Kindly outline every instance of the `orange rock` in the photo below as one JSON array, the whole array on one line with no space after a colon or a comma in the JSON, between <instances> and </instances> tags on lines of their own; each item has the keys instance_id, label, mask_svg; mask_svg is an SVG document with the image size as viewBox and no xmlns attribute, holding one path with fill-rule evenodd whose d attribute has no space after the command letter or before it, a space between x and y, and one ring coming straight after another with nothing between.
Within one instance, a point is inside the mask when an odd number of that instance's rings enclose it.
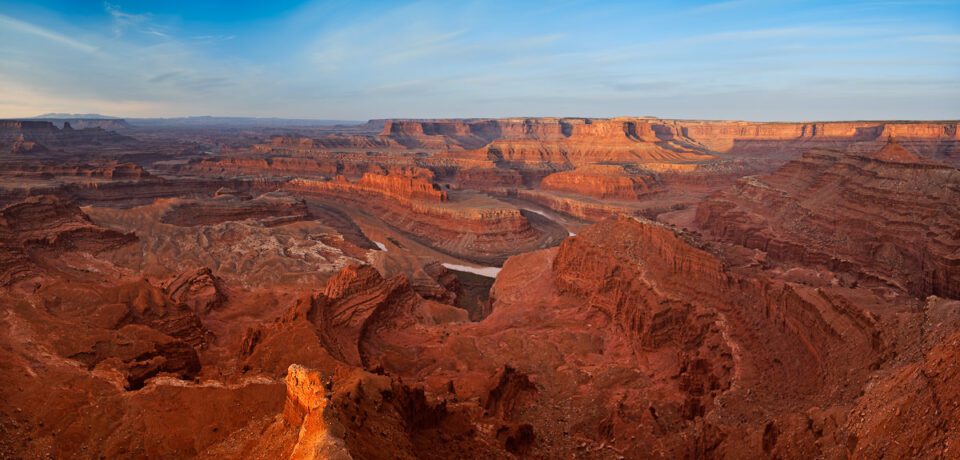
<instances>
[{"instance_id":1,"label":"orange rock","mask_svg":"<svg viewBox=\"0 0 960 460\"><path fill-rule=\"evenodd\" d=\"M298 460L313 460L328 459L333 460L352 459L343 439L345 433L342 425L327 413L328 394L331 390L320 374L295 364L289 367L286 379L287 398L284 410L284 417L287 423L295 426L300 425L300 435L289 458Z\"/></svg>"},{"instance_id":2,"label":"orange rock","mask_svg":"<svg viewBox=\"0 0 960 460\"><path fill-rule=\"evenodd\" d=\"M919 296L933 294L955 298L960 297L960 268L955 255L960 245L960 218L955 211L960 198L960 171L949 166L921 160L895 143L890 143L877 152L865 155L815 149L769 176L742 178L734 189L718 195L698 207L696 223L721 240L765 251L773 259L853 273L862 279L887 281Z\"/></svg>"},{"instance_id":3,"label":"orange rock","mask_svg":"<svg viewBox=\"0 0 960 460\"><path fill-rule=\"evenodd\" d=\"M640 196L658 188L659 181L656 175L648 171L637 169L628 170L621 166L593 165L579 167L573 170L555 173L545 177L541 183L541 189L561 191L591 196L599 199L634 200Z\"/></svg>"}]
</instances>

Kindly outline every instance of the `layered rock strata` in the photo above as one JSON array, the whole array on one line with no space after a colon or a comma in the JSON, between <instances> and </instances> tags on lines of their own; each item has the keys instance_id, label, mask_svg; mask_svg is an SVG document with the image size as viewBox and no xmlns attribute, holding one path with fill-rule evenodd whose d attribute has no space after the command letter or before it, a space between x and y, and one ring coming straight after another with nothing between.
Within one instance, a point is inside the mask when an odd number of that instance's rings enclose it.
<instances>
[{"instance_id":1,"label":"layered rock strata","mask_svg":"<svg viewBox=\"0 0 960 460\"><path fill-rule=\"evenodd\" d=\"M415 236L438 249L473 260L496 263L510 254L547 245L562 238L563 232L557 225L538 220L548 231L532 226L527 215L504 203L479 195L451 198L447 191L424 179L403 176L367 174L356 183L341 178L331 181L296 179L287 184L287 189L297 193L325 195L363 205L390 225Z\"/></svg>"},{"instance_id":2,"label":"layered rock strata","mask_svg":"<svg viewBox=\"0 0 960 460\"><path fill-rule=\"evenodd\" d=\"M75 202L56 196L43 195L28 198L20 202L9 205L0 210L0 284L6 285L37 273L46 258L44 253L79 252L95 254L116 249L135 242L137 238L134 234L118 232L95 225L80 209Z\"/></svg>"},{"instance_id":3,"label":"layered rock strata","mask_svg":"<svg viewBox=\"0 0 960 460\"><path fill-rule=\"evenodd\" d=\"M162 222L180 226L189 226L208 225L231 221L243 221L252 220L266 226L273 226L310 219L311 215L304 201L282 192L269 192L252 199L245 199L232 194L224 194L212 199L181 201L170 208L162 217Z\"/></svg>"},{"instance_id":4,"label":"layered rock strata","mask_svg":"<svg viewBox=\"0 0 960 460\"><path fill-rule=\"evenodd\" d=\"M634 200L659 188L660 182L656 175L650 171L634 168L627 168L620 166L592 165L552 174L544 178L540 184L541 189L552 190L590 196L600 199L627 200Z\"/></svg>"},{"instance_id":5,"label":"layered rock strata","mask_svg":"<svg viewBox=\"0 0 960 460\"><path fill-rule=\"evenodd\" d=\"M895 143L867 155L815 149L771 175L741 179L733 189L718 194L698 207L696 223L720 240L765 251L772 259L806 265L817 265L858 274L865 279L879 279L901 286L915 295L924 296L931 294L955 298L960 297L960 207L960 171L953 167L922 160Z\"/></svg>"},{"instance_id":6,"label":"layered rock strata","mask_svg":"<svg viewBox=\"0 0 960 460\"><path fill-rule=\"evenodd\" d=\"M656 159L683 160L708 160L704 153L715 152L738 155L763 153L790 156L813 147L842 149L879 148L892 135L910 149L929 157L940 158L955 158L960 141L956 122L844 122L766 123L731 121L695 121L648 118L582 119L574 118L527 118L521 119L436 120L393 120L387 122L381 137L402 140L403 145L442 148L477 149L489 143L489 154L507 161L561 163L565 161L577 162L588 159L593 162L626 160L639 161Z\"/></svg>"}]
</instances>

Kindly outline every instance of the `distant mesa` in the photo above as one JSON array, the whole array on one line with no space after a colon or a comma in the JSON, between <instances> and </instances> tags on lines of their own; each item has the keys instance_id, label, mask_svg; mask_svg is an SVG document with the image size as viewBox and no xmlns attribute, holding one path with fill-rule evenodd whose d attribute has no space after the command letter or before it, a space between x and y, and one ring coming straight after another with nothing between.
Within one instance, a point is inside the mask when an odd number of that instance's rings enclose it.
<instances>
[{"instance_id":1,"label":"distant mesa","mask_svg":"<svg viewBox=\"0 0 960 460\"><path fill-rule=\"evenodd\" d=\"M32 118L39 119L116 119L120 119L120 117L111 116L94 113L79 114L63 113L46 113Z\"/></svg>"}]
</instances>

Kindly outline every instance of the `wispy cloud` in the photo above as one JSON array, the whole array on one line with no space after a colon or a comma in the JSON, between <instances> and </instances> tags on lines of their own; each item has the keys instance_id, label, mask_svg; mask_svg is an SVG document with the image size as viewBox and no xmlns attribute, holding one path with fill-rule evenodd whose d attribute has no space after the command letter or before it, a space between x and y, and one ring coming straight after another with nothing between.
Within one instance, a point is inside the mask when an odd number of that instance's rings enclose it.
<instances>
[{"instance_id":1,"label":"wispy cloud","mask_svg":"<svg viewBox=\"0 0 960 460\"><path fill-rule=\"evenodd\" d=\"M148 14L137 14L125 12L117 5L104 2L104 9L112 19L112 30L115 38L120 38L128 31L132 30L142 34L148 35L165 39L169 39L173 38L170 34L157 25L151 22L151 16Z\"/></svg>"},{"instance_id":2,"label":"wispy cloud","mask_svg":"<svg viewBox=\"0 0 960 460\"><path fill-rule=\"evenodd\" d=\"M910 42L930 43L954 45L960 45L960 34L931 34L929 35L915 35L903 37L902 40Z\"/></svg>"},{"instance_id":3,"label":"wispy cloud","mask_svg":"<svg viewBox=\"0 0 960 460\"><path fill-rule=\"evenodd\" d=\"M18 44L12 47L0 47L0 60L5 63L0 69L3 92L16 92L20 110L15 112L9 100L1 110L8 115L30 115L32 110L115 113L130 115L148 115L160 112L196 113L204 107L226 107L224 92L238 89L238 80L232 77L223 63L202 54L200 40L178 38L171 30L155 23L151 14L129 14L108 3L104 8L105 16L112 28L84 29L62 24L55 29L9 16L0 14L0 41ZM245 86L255 87L253 72L244 71ZM58 100L62 107L49 107ZM210 36L206 40L222 38Z\"/></svg>"},{"instance_id":4,"label":"wispy cloud","mask_svg":"<svg viewBox=\"0 0 960 460\"><path fill-rule=\"evenodd\" d=\"M708 42L722 40L756 40L790 38L805 38L821 40L825 38L854 37L862 37L890 32L880 28L870 27L857 27L845 25L802 25L797 26L770 28L761 28L726 31L690 37L681 42Z\"/></svg>"},{"instance_id":5,"label":"wispy cloud","mask_svg":"<svg viewBox=\"0 0 960 460\"><path fill-rule=\"evenodd\" d=\"M137 27L146 21L147 17L144 15L127 13L121 10L119 6L104 2L104 10L109 14L112 19L112 29L115 37L121 37L126 30L132 27Z\"/></svg>"},{"instance_id":6,"label":"wispy cloud","mask_svg":"<svg viewBox=\"0 0 960 460\"><path fill-rule=\"evenodd\" d=\"M686 11L688 13L697 14L712 13L720 11L733 9L742 7L756 2L753 0L727 0L729 1L724 1L709 3L691 8Z\"/></svg>"},{"instance_id":7,"label":"wispy cloud","mask_svg":"<svg viewBox=\"0 0 960 460\"><path fill-rule=\"evenodd\" d=\"M38 37L63 45L67 46L73 49L89 53L96 53L98 48L90 45L79 40L50 30L31 23L0 14L0 26L9 30L16 31Z\"/></svg>"},{"instance_id":8,"label":"wispy cloud","mask_svg":"<svg viewBox=\"0 0 960 460\"><path fill-rule=\"evenodd\" d=\"M162 83L170 80L176 78L181 75L181 72L176 71L170 72L163 73L149 79L150 83Z\"/></svg>"},{"instance_id":9,"label":"wispy cloud","mask_svg":"<svg viewBox=\"0 0 960 460\"><path fill-rule=\"evenodd\" d=\"M25 0L0 1L0 42L13 44L0 47L0 116L29 111L103 112L119 115L158 115L215 114L345 118L396 116L486 116L528 114L612 115L641 113L668 116L785 118L835 113L830 118L877 116L881 109L895 117L956 117L960 99L949 83L960 77L960 26L947 16L960 10L956 2L936 4L936 8L914 8L910 2L766 2L758 0L719 0L695 6L651 9L628 2L555 1L548 5L502 0L473 0L440 4L427 1L346 4L316 0L271 15L245 14L240 7L225 18L207 13L134 10L119 0L83 6L88 13L72 17L37 6L30 15L12 5Z\"/></svg>"},{"instance_id":10,"label":"wispy cloud","mask_svg":"<svg viewBox=\"0 0 960 460\"><path fill-rule=\"evenodd\" d=\"M204 43L209 44L227 41L236 39L237 35L203 35L193 36L189 39L198 43Z\"/></svg>"}]
</instances>

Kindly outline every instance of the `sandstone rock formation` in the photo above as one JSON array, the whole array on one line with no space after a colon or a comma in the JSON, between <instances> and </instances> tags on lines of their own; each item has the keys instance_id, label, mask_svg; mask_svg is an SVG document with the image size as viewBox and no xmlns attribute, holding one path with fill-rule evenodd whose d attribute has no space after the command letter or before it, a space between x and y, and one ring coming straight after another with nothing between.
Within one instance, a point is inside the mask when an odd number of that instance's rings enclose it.
<instances>
[{"instance_id":1,"label":"sandstone rock formation","mask_svg":"<svg viewBox=\"0 0 960 460\"><path fill-rule=\"evenodd\" d=\"M62 128L70 127L71 129L80 130L91 128L99 128L112 131L122 131L133 127L126 120L118 118L57 118L43 117L44 121L49 121Z\"/></svg>"},{"instance_id":2,"label":"sandstone rock formation","mask_svg":"<svg viewBox=\"0 0 960 460\"><path fill-rule=\"evenodd\" d=\"M182 201L176 204L162 216L162 222L179 226L211 225L224 222L253 220L264 226L275 226L308 219L310 215L306 205L302 200L281 192L273 192L261 195L254 199L246 199L233 194L222 194L212 200Z\"/></svg>"},{"instance_id":3,"label":"sandstone rock formation","mask_svg":"<svg viewBox=\"0 0 960 460\"><path fill-rule=\"evenodd\" d=\"M812 148L849 149L876 149L893 136L917 151L936 158L952 157L957 147L957 122L936 123L914 122L846 122L824 123L760 123L738 122L674 122L675 132L692 139L712 150L729 153L770 151L781 152L797 152Z\"/></svg>"},{"instance_id":4,"label":"sandstone rock formation","mask_svg":"<svg viewBox=\"0 0 960 460\"><path fill-rule=\"evenodd\" d=\"M90 207L87 211L96 223L137 234L138 243L118 252L113 259L116 264L152 277L168 279L199 267L209 267L219 278L249 286L269 285L284 282L311 284L324 281L330 274L362 258L365 250L357 247L334 230L318 222L306 219L303 202L281 193L280 195L249 199L227 196L201 201L196 198L156 200L153 204L128 208ZM213 210L208 215L204 209Z\"/></svg>"},{"instance_id":5,"label":"sandstone rock formation","mask_svg":"<svg viewBox=\"0 0 960 460\"><path fill-rule=\"evenodd\" d=\"M300 426L300 432L297 443L290 455L290 459L323 459L340 460L353 458L343 441L344 427L327 412L328 400L327 392L332 391L323 380L320 374L294 364L288 370L286 380L287 398L284 410L284 418L287 423Z\"/></svg>"},{"instance_id":6,"label":"sandstone rock formation","mask_svg":"<svg viewBox=\"0 0 960 460\"><path fill-rule=\"evenodd\" d=\"M326 354L340 362L353 366L372 369L378 364L378 337L392 329L403 329L419 322L431 323L457 321L466 321L466 311L424 299L413 291L405 277L399 275L385 280L372 266L347 266L330 279L323 291L316 295L301 297L284 315L279 331L266 331L267 334L286 333L289 329L299 327L306 322ZM256 341L263 342L262 331ZM251 342L257 332L250 332ZM253 349L251 345L243 344L244 348Z\"/></svg>"},{"instance_id":7,"label":"sandstone rock formation","mask_svg":"<svg viewBox=\"0 0 960 460\"><path fill-rule=\"evenodd\" d=\"M50 121L34 121L0 120L0 147L17 143L31 142L41 144L49 148L67 148L75 144L90 144L94 143L105 144L125 143L133 140L129 137L118 134L111 130L106 130L100 127L92 127L80 129L73 129L68 122L60 129Z\"/></svg>"},{"instance_id":8,"label":"sandstone rock formation","mask_svg":"<svg viewBox=\"0 0 960 460\"><path fill-rule=\"evenodd\" d=\"M455 120L377 120L360 126L124 127L122 137L97 124L0 121L0 458L787 458L956 457L959 324L957 122L752 123L651 119L520 118Z\"/></svg>"},{"instance_id":9,"label":"sandstone rock formation","mask_svg":"<svg viewBox=\"0 0 960 460\"><path fill-rule=\"evenodd\" d=\"M592 165L577 168L573 170L555 173L545 177L541 183L541 188L548 190L553 190L591 196L600 199L625 200L633 200L658 188L659 181L656 175L647 171L615 166Z\"/></svg>"},{"instance_id":10,"label":"sandstone rock formation","mask_svg":"<svg viewBox=\"0 0 960 460\"><path fill-rule=\"evenodd\" d=\"M844 149L858 145L878 147L891 135L915 150L929 156L954 158L958 145L957 122L838 122L816 123L754 123L750 122L665 120L653 118L618 118L602 120L562 118L528 118L524 119L430 120L390 120L386 124L380 137L399 140L405 146L447 149L475 149L490 143L489 153L508 161L544 161L558 163L565 159L598 162L629 158L634 154L646 159L705 159L708 153L745 154L765 151L783 154L795 154L802 150L816 147Z\"/></svg>"},{"instance_id":11,"label":"sandstone rock formation","mask_svg":"<svg viewBox=\"0 0 960 460\"><path fill-rule=\"evenodd\" d=\"M771 175L741 179L735 189L720 193L701 205L697 212L697 223L721 240L765 251L772 259L851 272L864 279L877 279L896 284L917 295L933 294L955 298L960 297L960 276L957 251L960 246L960 216L956 204L960 198L960 171L953 167L921 160L895 143L890 144L871 154L855 154L815 149Z\"/></svg>"},{"instance_id":12,"label":"sandstone rock formation","mask_svg":"<svg viewBox=\"0 0 960 460\"><path fill-rule=\"evenodd\" d=\"M960 398L960 375L956 364L960 354L960 336L953 335L934 347L918 362L907 366L873 385L851 412L847 429L852 435L850 439L852 455L863 458L884 455L899 457L934 457L950 458L957 455L957 440L960 429L957 425L960 410L955 402ZM891 438L898 440L891 443Z\"/></svg>"},{"instance_id":13,"label":"sandstone rock formation","mask_svg":"<svg viewBox=\"0 0 960 460\"><path fill-rule=\"evenodd\" d=\"M461 431L461 414L449 412L445 403L433 403L427 400L422 389L411 388L394 379L357 370L348 374L334 375L292 364L286 376L287 398L283 417L290 425L299 426L300 434L289 458L296 459L339 459L360 458L383 459L443 458L448 449L436 443L444 439L454 439L471 435ZM495 456L497 451L470 441L463 451L466 455Z\"/></svg>"},{"instance_id":14,"label":"sandstone rock formation","mask_svg":"<svg viewBox=\"0 0 960 460\"><path fill-rule=\"evenodd\" d=\"M438 300L439 302L454 305L461 292L461 283L455 274L438 262L433 261L426 264L422 267L422 272L424 276L413 276L410 281L413 289L424 298Z\"/></svg>"},{"instance_id":15,"label":"sandstone rock formation","mask_svg":"<svg viewBox=\"0 0 960 460\"><path fill-rule=\"evenodd\" d=\"M40 272L48 259L46 254L73 251L92 254L119 248L137 240L132 233L121 233L95 225L80 209L75 202L55 196L41 195L4 207L0 212L0 284L6 285ZM64 265L60 269L69 269Z\"/></svg>"},{"instance_id":16,"label":"sandstone rock formation","mask_svg":"<svg viewBox=\"0 0 960 460\"><path fill-rule=\"evenodd\" d=\"M545 246L558 241L565 233L552 222L537 219L537 226L531 224L530 217L514 207L485 196L469 194L452 197L445 191L423 178L404 175L380 175L366 174L356 183L341 178L330 181L295 179L288 183L286 188L296 193L331 196L363 206L378 213L389 225L404 231L445 252L484 263L496 263L505 259L504 255Z\"/></svg>"},{"instance_id":17,"label":"sandstone rock formation","mask_svg":"<svg viewBox=\"0 0 960 460\"><path fill-rule=\"evenodd\" d=\"M11 145L10 150L11 154L38 153L43 153L49 151L46 147L34 141L25 140L22 135L15 139Z\"/></svg>"},{"instance_id":18,"label":"sandstone rock formation","mask_svg":"<svg viewBox=\"0 0 960 460\"><path fill-rule=\"evenodd\" d=\"M214 275L211 269L205 267L185 272L165 282L161 286L164 290L174 301L187 304L197 313L205 313L222 306L227 300L223 285L223 281Z\"/></svg>"},{"instance_id":19,"label":"sandstone rock formation","mask_svg":"<svg viewBox=\"0 0 960 460\"><path fill-rule=\"evenodd\" d=\"M326 189L335 192L354 192L392 199L402 205L409 205L415 200L433 202L442 202L448 199L446 192L442 191L437 185L424 178L402 173L385 175L366 173L356 182L350 182L343 176L339 176L334 180L327 183L321 182L293 182L293 186L310 186L312 190L317 191Z\"/></svg>"}]
</instances>

